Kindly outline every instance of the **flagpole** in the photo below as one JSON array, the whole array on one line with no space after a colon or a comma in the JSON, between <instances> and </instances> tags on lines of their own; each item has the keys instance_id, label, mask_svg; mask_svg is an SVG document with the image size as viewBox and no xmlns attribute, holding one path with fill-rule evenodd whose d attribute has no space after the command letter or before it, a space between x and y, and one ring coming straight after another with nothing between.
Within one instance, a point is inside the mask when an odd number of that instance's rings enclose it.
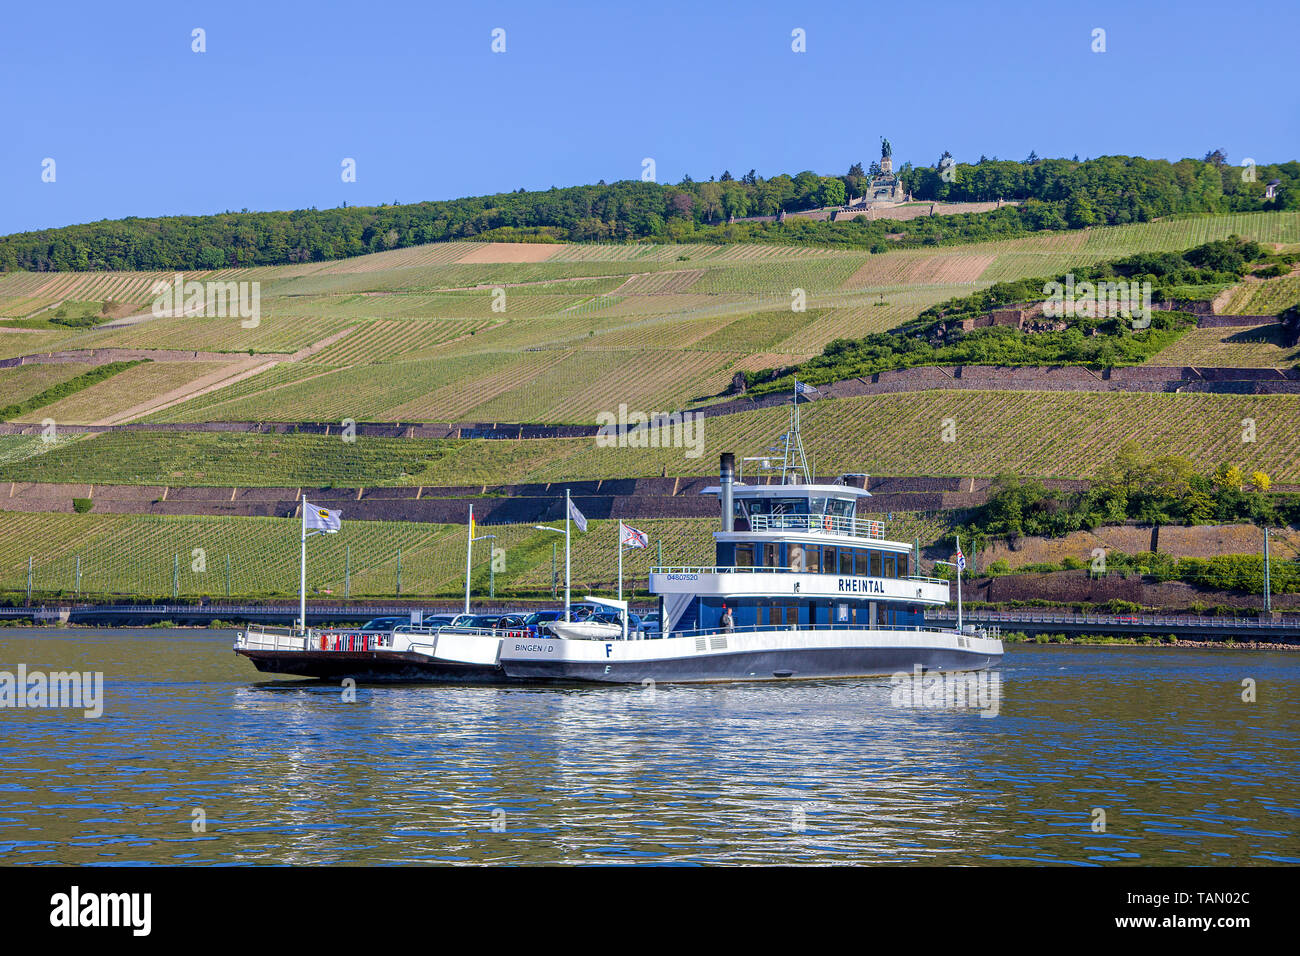
<instances>
[{"instance_id":1,"label":"flagpole","mask_svg":"<svg viewBox=\"0 0 1300 956\"><path fill-rule=\"evenodd\" d=\"M965 561L960 542L960 535L956 535L957 548L959 557L957 571L957 619L958 633L962 633L962 626L963 622L962 611L962 585L963 569L960 564Z\"/></svg>"},{"instance_id":2,"label":"flagpole","mask_svg":"<svg viewBox=\"0 0 1300 956\"><path fill-rule=\"evenodd\" d=\"M570 513L571 507L569 490L566 486L565 529L566 548L565 571L565 614L564 619L566 623L570 621L570 591L571 585L570 538Z\"/></svg>"},{"instance_id":3,"label":"flagpole","mask_svg":"<svg viewBox=\"0 0 1300 956\"><path fill-rule=\"evenodd\" d=\"M300 497L300 503L302 514L301 530L300 577L300 623L304 636L307 632L305 612L305 576L307 527L306 522L306 513L307 503L304 495Z\"/></svg>"},{"instance_id":4,"label":"flagpole","mask_svg":"<svg viewBox=\"0 0 1300 956\"><path fill-rule=\"evenodd\" d=\"M472 552L472 546L474 529L473 510L473 506L470 502L469 509L469 520L467 532L467 547L466 568L464 613L469 615L470 609L470 583Z\"/></svg>"},{"instance_id":5,"label":"flagpole","mask_svg":"<svg viewBox=\"0 0 1300 956\"><path fill-rule=\"evenodd\" d=\"M622 580L623 568L623 561L622 557L623 551L622 534L623 528L621 519L618 524L618 540L617 544L618 552L618 582L617 597L621 604L623 597L623 584ZM626 608L622 608L622 615L623 631L622 636L625 641L627 638L627 617Z\"/></svg>"}]
</instances>

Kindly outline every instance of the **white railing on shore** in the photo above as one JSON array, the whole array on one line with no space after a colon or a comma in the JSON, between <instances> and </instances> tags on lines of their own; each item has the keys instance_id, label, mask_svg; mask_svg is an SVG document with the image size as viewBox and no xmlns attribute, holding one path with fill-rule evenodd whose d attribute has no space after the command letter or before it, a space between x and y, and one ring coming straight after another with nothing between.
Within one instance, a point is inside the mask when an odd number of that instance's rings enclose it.
<instances>
[{"instance_id":1,"label":"white railing on shore","mask_svg":"<svg viewBox=\"0 0 1300 956\"><path fill-rule=\"evenodd\" d=\"M1094 625L1112 627L1233 628L1261 630L1296 630L1300 623L1293 620L1269 621L1239 617L1191 615L1101 614L1083 612L1067 613L1057 612L966 610L964 619L971 622L995 622L1003 625L1020 623L1031 624ZM927 612L927 618L946 619L955 616L951 608Z\"/></svg>"},{"instance_id":2,"label":"white railing on shore","mask_svg":"<svg viewBox=\"0 0 1300 956\"><path fill-rule=\"evenodd\" d=\"M884 522L877 520L831 515L778 514L774 515L753 515L748 518L750 531L800 531L879 540L884 540Z\"/></svg>"}]
</instances>

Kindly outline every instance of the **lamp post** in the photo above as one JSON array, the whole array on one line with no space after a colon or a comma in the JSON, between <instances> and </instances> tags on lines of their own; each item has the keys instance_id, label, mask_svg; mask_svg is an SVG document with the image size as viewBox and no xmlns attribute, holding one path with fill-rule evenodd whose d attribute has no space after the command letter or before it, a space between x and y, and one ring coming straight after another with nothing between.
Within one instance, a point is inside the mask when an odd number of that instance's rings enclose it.
<instances>
[{"instance_id":1,"label":"lamp post","mask_svg":"<svg viewBox=\"0 0 1300 956\"><path fill-rule=\"evenodd\" d=\"M1271 530L1268 526L1264 526L1263 530L1264 534L1264 609L1266 614L1271 614L1271 583L1270 552L1269 539Z\"/></svg>"}]
</instances>

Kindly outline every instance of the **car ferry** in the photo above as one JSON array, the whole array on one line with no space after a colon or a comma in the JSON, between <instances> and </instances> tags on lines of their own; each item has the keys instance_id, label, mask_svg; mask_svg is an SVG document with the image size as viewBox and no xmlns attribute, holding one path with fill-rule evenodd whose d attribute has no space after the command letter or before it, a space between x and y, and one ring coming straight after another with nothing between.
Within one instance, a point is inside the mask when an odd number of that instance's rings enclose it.
<instances>
[{"instance_id":1,"label":"car ferry","mask_svg":"<svg viewBox=\"0 0 1300 956\"><path fill-rule=\"evenodd\" d=\"M747 483L737 479L734 454L722 454L718 484L702 492L720 499L720 527L714 534L715 562L705 567L652 567L648 589L658 597L660 630L652 636L630 628L592 638L572 629L555 637L518 630L401 626L381 636L325 631L277 634L252 628L241 633L234 648L264 671L339 679L504 682L588 682L605 683L759 681L863 677L916 671L978 670L997 663L1004 650L996 634L970 627L926 627L924 609L949 603L949 582L917 573L919 556L909 544L888 540L882 521L858 516L858 506L869 496L863 475L843 475L828 484L802 480L808 471L798 436L797 397L778 481Z\"/></svg>"}]
</instances>

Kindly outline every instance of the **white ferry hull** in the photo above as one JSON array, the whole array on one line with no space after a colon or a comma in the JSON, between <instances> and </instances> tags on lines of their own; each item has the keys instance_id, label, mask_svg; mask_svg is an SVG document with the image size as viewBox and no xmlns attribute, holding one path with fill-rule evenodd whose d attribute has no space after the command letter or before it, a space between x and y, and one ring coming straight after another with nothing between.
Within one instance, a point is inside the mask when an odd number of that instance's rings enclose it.
<instances>
[{"instance_id":1,"label":"white ferry hull","mask_svg":"<svg viewBox=\"0 0 1300 956\"><path fill-rule=\"evenodd\" d=\"M928 671L980 670L996 664L1002 656L1001 641L953 633L850 630L725 633L644 641L570 641L543 639L502 641L500 665L508 679L527 681L586 681L606 683L746 681L847 678L912 673L917 665Z\"/></svg>"},{"instance_id":2,"label":"white ferry hull","mask_svg":"<svg viewBox=\"0 0 1300 956\"><path fill-rule=\"evenodd\" d=\"M999 640L947 632L874 631L840 629L707 634L664 639L595 641L524 637L493 638L470 635L443 635L434 647L396 650L383 648L350 651L237 646L261 671L336 680L348 677L365 682L492 683L608 683L748 681L851 678L910 673L918 666L929 672L981 670L999 662L1003 651Z\"/></svg>"}]
</instances>

